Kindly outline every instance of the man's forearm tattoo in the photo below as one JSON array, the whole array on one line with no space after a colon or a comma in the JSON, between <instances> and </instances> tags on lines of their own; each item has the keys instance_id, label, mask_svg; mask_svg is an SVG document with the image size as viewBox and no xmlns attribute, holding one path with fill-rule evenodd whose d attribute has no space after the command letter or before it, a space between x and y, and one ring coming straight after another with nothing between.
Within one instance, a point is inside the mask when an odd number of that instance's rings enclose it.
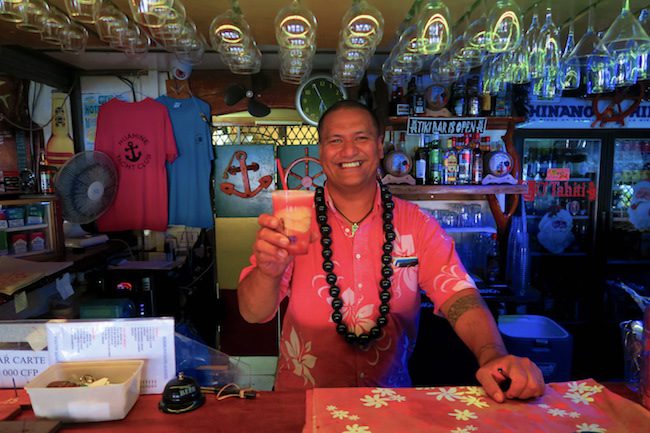
<instances>
[{"instance_id":1,"label":"man's forearm tattoo","mask_svg":"<svg viewBox=\"0 0 650 433\"><path fill-rule=\"evenodd\" d=\"M485 304L481 298L476 296L471 295L469 296L464 296L455 301L450 307L447 313L447 319L453 328L458 320L466 311L477 308L484 308Z\"/></svg>"}]
</instances>

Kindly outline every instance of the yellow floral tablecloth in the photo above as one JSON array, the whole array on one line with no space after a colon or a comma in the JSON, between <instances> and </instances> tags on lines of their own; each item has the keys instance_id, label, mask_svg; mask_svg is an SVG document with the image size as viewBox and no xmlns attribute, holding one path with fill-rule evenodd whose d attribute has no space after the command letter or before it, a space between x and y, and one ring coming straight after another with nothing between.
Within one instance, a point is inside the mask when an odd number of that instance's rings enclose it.
<instances>
[{"instance_id":1,"label":"yellow floral tablecloth","mask_svg":"<svg viewBox=\"0 0 650 433\"><path fill-rule=\"evenodd\" d=\"M414 433L418 432L471 433L557 433L589 432L602 433L650 433L650 412L638 404L610 392L602 385L590 379L579 381L548 384L544 396L533 400L525 401L510 400L502 404L496 403L487 396L481 387L471 386L416 388L317 388L307 392L305 433Z\"/></svg>"}]
</instances>

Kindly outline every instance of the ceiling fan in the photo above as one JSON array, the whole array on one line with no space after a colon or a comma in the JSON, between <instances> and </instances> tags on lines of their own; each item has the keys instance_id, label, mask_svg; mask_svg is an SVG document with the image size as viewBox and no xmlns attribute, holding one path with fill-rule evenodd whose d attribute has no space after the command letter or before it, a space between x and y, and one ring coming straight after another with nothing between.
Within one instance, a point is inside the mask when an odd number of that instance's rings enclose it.
<instances>
[{"instance_id":1,"label":"ceiling fan","mask_svg":"<svg viewBox=\"0 0 650 433\"><path fill-rule=\"evenodd\" d=\"M250 114L255 117L264 117L270 114L270 108L265 104L256 99L267 86L267 81L262 73L251 75L251 87L247 88L241 84L235 84L227 88L225 92L225 101L226 105L231 106L235 105L245 98L248 98L248 105L247 109Z\"/></svg>"}]
</instances>

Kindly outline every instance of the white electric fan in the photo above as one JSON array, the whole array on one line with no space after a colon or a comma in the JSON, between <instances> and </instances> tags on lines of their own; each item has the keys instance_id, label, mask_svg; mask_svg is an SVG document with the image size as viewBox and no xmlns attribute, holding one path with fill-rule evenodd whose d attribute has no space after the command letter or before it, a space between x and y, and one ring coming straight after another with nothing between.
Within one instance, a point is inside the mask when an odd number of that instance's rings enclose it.
<instances>
[{"instance_id":1,"label":"white electric fan","mask_svg":"<svg viewBox=\"0 0 650 433\"><path fill-rule=\"evenodd\" d=\"M55 177L55 192L60 201L64 220L65 243L68 247L85 247L104 242L109 238L105 235L90 235L80 228L80 224L87 224L94 221L107 211L116 196L118 181L117 171L113 162L107 154L97 151L85 151L76 154L64 164Z\"/></svg>"}]
</instances>

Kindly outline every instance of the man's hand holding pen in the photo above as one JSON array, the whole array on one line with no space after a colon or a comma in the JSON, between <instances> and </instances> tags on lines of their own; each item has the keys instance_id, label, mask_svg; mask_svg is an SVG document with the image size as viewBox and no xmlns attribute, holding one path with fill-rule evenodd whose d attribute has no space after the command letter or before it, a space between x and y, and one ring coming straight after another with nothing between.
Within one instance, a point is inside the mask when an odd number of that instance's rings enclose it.
<instances>
[{"instance_id":1,"label":"man's hand holding pen","mask_svg":"<svg viewBox=\"0 0 650 433\"><path fill-rule=\"evenodd\" d=\"M512 355L506 355L492 360L480 367L476 374L476 378L481 384L488 395L494 400L501 403L508 399L528 399L542 396L545 388L543 376L539 369L533 362L526 358L517 357Z\"/></svg>"}]
</instances>

